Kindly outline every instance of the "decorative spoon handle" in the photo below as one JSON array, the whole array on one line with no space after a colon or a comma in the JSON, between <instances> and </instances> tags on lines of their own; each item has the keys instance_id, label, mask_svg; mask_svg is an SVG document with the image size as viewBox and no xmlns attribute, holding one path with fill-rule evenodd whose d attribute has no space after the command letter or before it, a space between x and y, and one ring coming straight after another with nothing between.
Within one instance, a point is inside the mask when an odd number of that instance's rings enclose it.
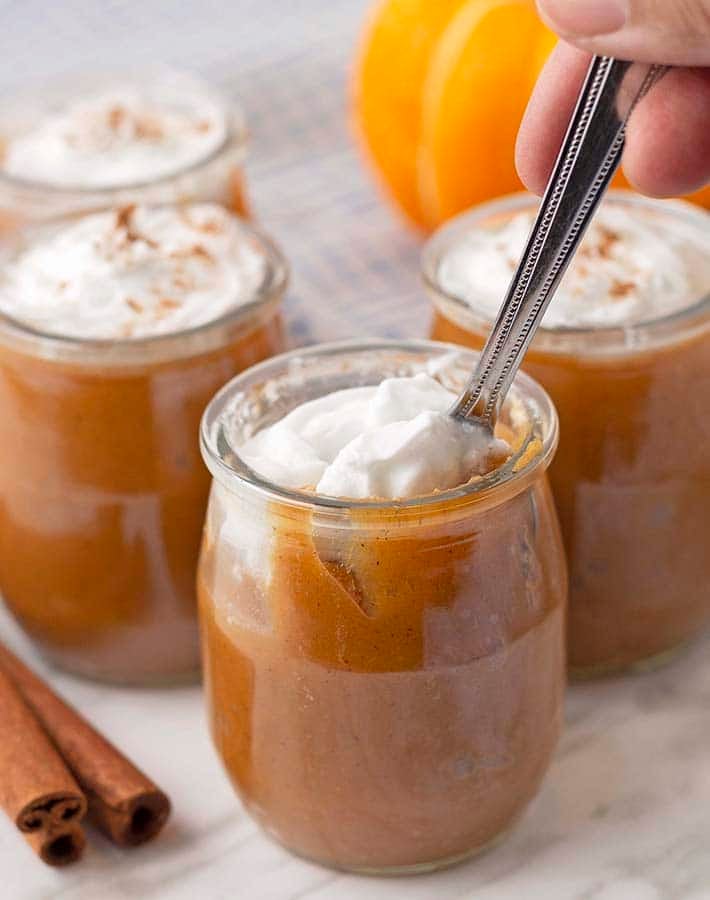
<instances>
[{"instance_id":1,"label":"decorative spoon handle","mask_svg":"<svg viewBox=\"0 0 710 900\"><path fill-rule=\"evenodd\" d=\"M492 428L495 424L502 403L534 334L583 235L620 162L625 140L626 123L636 103L666 71L666 67L626 62L607 57L595 57L592 61L523 255L472 378L452 410L453 416L479 419Z\"/></svg>"}]
</instances>

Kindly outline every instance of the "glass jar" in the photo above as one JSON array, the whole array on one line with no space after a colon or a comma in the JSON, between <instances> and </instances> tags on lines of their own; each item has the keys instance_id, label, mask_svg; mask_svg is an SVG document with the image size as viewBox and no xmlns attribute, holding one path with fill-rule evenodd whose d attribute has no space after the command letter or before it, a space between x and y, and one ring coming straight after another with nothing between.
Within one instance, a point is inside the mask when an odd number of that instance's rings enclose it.
<instances>
[{"instance_id":1,"label":"glass jar","mask_svg":"<svg viewBox=\"0 0 710 900\"><path fill-rule=\"evenodd\" d=\"M274 245L245 224L242 234L265 259L265 274L251 301L209 323L188 330L152 337L112 340L84 340L45 334L0 314L0 589L11 612L51 662L69 671L92 678L121 683L169 683L195 677L199 668L195 576L209 484L198 447L199 422L206 404L217 388L239 371L283 349L280 307L287 277L285 262Z\"/></svg>"},{"instance_id":2,"label":"glass jar","mask_svg":"<svg viewBox=\"0 0 710 900\"><path fill-rule=\"evenodd\" d=\"M557 444L557 417L547 396L529 377L519 377L502 426L515 448L512 458L497 471L457 489L402 502L340 500L281 488L248 470L234 449L245 437L307 400L343 388L379 383L384 377L428 370L453 390L465 379L476 359L471 353L427 342L327 345L279 357L232 380L208 406L201 428L202 453L214 477L198 576L206 688L213 739L229 775L247 809L267 831L293 852L332 867L363 872L403 873L435 869L481 851L509 828L536 792L548 765L560 730L564 681L563 623L567 572L556 516L545 472Z\"/></svg>"},{"instance_id":3,"label":"glass jar","mask_svg":"<svg viewBox=\"0 0 710 900\"><path fill-rule=\"evenodd\" d=\"M710 623L710 517L710 454L707 448L707 423L710 418L710 295L688 298L687 309L651 321L614 328L540 327L523 367L547 389L558 410L561 427L560 447L549 473L566 546L570 575L568 650L570 669L579 676L655 665ZM429 242L423 256L424 276L434 304L433 337L480 349L492 323L471 302L444 292L437 276L442 258L464 233L492 227L523 211L536 208L535 198L519 195L486 204L446 224ZM660 219L670 232L678 223L710 235L710 217L686 203L651 201L626 192L612 191L608 201Z\"/></svg>"},{"instance_id":4,"label":"glass jar","mask_svg":"<svg viewBox=\"0 0 710 900\"><path fill-rule=\"evenodd\" d=\"M15 137L20 136L47 117L89 97L111 90L136 89L179 110L188 97L190 102L207 104L224 114L225 134L222 143L204 157L162 176L130 183L123 182L99 186L81 185L72 186L16 177L0 168L0 233L10 231L27 224L136 204L150 205L199 201L220 203L244 218L249 212L244 178L247 132L242 110L196 76L161 66L153 66L140 71L87 74L62 78L19 92L14 92L0 103L0 155Z\"/></svg>"}]
</instances>

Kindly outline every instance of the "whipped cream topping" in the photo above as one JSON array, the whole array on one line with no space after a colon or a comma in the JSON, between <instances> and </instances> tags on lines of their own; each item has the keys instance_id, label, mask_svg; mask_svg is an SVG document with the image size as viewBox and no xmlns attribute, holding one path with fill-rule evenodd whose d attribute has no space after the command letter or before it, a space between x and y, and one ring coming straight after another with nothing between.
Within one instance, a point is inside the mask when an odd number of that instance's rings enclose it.
<instances>
[{"instance_id":1,"label":"whipped cream topping","mask_svg":"<svg viewBox=\"0 0 710 900\"><path fill-rule=\"evenodd\" d=\"M67 188L115 188L154 180L175 174L209 157L224 143L228 130L226 111L192 78L174 73L170 76L143 84L118 84L94 95L70 102L63 108L41 115L19 133L5 137L5 148L2 169L11 176Z\"/></svg>"},{"instance_id":2,"label":"whipped cream topping","mask_svg":"<svg viewBox=\"0 0 710 900\"><path fill-rule=\"evenodd\" d=\"M102 339L135 338L181 331L215 320L233 308L252 301L265 277L266 254L246 226L217 204L196 204L179 207L132 207L90 215L49 234L44 230L0 272L0 311L41 331L69 337Z\"/></svg>"},{"instance_id":3,"label":"whipped cream topping","mask_svg":"<svg viewBox=\"0 0 710 900\"><path fill-rule=\"evenodd\" d=\"M322 495L355 499L406 499L456 487L490 471L505 460L511 452L506 442L491 437L481 428L458 422L447 414L456 397L428 374L421 373L408 377L387 378L378 385L345 389L331 393L298 406L280 420L258 432L239 447L239 454L246 464L263 477L284 487L315 491Z\"/></svg>"},{"instance_id":4,"label":"whipped cream topping","mask_svg":"<svg viewBox=\"0 0 710 900\"><path fill-rule=\"evenodd\" d=\"M548 327L612 327L636 324L657 319L693 305L710 289L710 258L707 235L710 231L710 216L707 230L663 215L660 203L658 213L617 203L609 197L601 206L545 314L544 325ZM529 209L488 228L477 226L460 234L442 256L437 269L437 282L445 292L466 302L480 315L494 320L522 254L535 217L535 210Z\"/></svg>"}]
</instances>

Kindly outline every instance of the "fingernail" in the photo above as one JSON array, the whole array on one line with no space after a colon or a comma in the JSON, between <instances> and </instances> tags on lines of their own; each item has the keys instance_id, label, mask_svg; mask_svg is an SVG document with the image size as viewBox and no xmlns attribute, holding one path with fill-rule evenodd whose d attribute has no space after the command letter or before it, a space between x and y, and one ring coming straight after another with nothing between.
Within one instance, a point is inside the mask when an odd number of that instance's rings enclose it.
<instances>
[{"instance_id":1,"label":"fingernail","mask_svg":"<svg viewBox=\"0 0 710 900\"><path fill-rule=\"evenodd\" d=\"M554 28L563 34L587 37L615 32L624 26L627 20L628 0L539 0L539 5L542 13Z\"/></svg>"}]
</instances>

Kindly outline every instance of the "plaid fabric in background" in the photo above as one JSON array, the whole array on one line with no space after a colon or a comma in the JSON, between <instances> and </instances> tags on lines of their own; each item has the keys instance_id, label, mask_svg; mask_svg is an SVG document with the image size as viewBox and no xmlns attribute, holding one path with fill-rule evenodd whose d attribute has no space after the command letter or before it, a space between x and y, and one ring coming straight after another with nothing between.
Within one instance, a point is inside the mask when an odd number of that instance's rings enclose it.
<instances>
[{"instance_id":1,"label":"plaid fabric in background","mask_svg":"<svg viewBox=\"0 0 710 900\"><path fill-rule=\"evenodd\" d=\"M229 79L226 85L245 105L252 135L247 171L254 211L259 224L277 239L292 265L293 277L286 307L293 344L362 336L425 336L430 310L419 277L419 241L383 202L360 158L348 109L349 71L355 40L354 29L348 28L344 33Z\"/></svg>"}]
</instances>

